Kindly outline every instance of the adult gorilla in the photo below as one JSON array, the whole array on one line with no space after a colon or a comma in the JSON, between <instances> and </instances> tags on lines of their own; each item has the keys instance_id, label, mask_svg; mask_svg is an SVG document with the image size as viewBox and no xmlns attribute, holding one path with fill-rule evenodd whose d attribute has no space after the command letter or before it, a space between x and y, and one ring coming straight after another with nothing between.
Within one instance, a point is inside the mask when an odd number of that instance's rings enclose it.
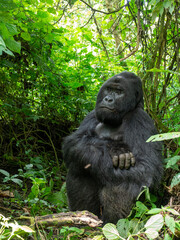
<instances>
[{"instance_id":1,"label":"adult gorilla","mask_svg":"<svg viewBox=\"0 0 180 240\"><path fill-rule=\"evenodd\" d=\"M155 187L160 181L162 175L161 144L157 142L153 143L146 143L146 140L152 135L157 133L152 120L143 109L143 95L141 81L135 74L127 72L123 72L116 75L105 82L98 93L96 107L93 111L89 113L81 124L78 130L71 135L65 138L63 148L64 160L68 169L67 182L67 191L70 210L74 211L79 210L88 210L101 218L105 222L111 222L116 223L118 219L126 217L129 213L136 198L144 186L151 187Z\"/></svg>"}]
</instances>

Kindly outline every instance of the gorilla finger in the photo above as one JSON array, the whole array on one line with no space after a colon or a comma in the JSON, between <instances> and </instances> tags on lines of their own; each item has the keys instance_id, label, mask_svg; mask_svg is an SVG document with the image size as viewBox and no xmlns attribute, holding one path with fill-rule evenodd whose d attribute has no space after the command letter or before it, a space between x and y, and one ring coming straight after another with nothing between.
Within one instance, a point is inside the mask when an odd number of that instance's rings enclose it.
<instances>
[{"instance_id":1,"label":"gorilla finger","mask_svg":"<svg viewBox=\"0 0 180 240\"><path fill-rule=\"evenodd\" d=\"M131 158L129 153L125 153L126 158L125 163L125 169L128 169L131 165Z\"/></svg>"},{"instance_id":2,"label":"gorilla finger","mask_svg":"<svg viewBox=\"0 0 180 240\"><path fill-rule=\"evenodd\" d=\"M119 157L119 168L122 169L124 168L125 161L126 157L125 154L120 154Z\"/></svg>"},{"instance_id":3,"label":"gorilla finger","mask_svg":"<svg viewBox=\"0 0 180 240\"><path fill-rule=\"evenodd\" d=\"M119 162L118 161L118 156L113 156L112 162L113 160L113 166L116 167L117 167Z\"/></svg>"},{"instance_id":4,"label":"gorilla finger","mask_svg":"<svg viewBox=\"0 0 180 240\"><path fill-rule=\"evenodd\" d=\"M135 166L135 164L136 162L134 157L132 157L131 160L131 166Z\"/></svg>"},{"instance_id":5,"label":"gorilla finger","mask_svg":"<svg viewBox=\"0 0 180 240\"><path fill-rule=\"evenodd\" d=\"M129 152L130 158L134 157L132 152Z\"/></svg>"}]
</instances>

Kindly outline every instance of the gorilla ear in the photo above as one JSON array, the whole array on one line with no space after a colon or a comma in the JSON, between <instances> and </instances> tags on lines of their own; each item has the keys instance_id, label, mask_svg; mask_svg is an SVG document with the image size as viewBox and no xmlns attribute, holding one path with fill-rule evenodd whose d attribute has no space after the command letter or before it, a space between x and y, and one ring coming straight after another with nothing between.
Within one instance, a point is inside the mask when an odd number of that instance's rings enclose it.
<instances>
[{"instance_id":1,"label":"gorilla ear","mask_svg":"<svg viewBox=\"0 0 180 240\"><path fill-rule=\"evenodd\" d=\"M141 108L144 109L144 105L143 94L142 88L141 88L137 90L135 96L136 94L137 105L136 106Z\"/></svg>"}]
</instances>

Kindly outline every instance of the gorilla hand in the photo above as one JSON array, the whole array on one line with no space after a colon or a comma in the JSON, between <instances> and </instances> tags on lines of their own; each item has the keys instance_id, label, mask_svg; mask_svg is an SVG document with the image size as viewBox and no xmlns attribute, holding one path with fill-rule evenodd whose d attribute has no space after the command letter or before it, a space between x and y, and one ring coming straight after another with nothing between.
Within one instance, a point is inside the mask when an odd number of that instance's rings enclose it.
<instances>
[{"instance_id":1,"label":"gorilla hand","mask_svg":"<svg viewBox=\"0 0 180 240\"><path fill-rule=\"evenodd\" d=\"M112 158L113 166L116 168L125 169L123 168L128 169L130 168L130 167L135 165L135 158L133 154L131 153L133 152L130 152L126 153L122 153L118 155L119 154L115 154Z\"/></svg>"}]
</instances>

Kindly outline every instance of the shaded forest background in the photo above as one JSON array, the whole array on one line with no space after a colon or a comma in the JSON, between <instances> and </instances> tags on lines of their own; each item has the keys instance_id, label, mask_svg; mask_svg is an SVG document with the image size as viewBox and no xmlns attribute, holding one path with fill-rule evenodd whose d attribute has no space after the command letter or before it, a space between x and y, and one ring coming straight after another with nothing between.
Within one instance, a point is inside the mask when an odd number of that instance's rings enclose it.
<instances>
[{"instance_id":1,"label":"shaded forest background","mask_svg":"<svg viewBox=\"0 0 180 240\"><path fill-rule=\"evenodd\" d=\"M180 76L179 70L180 66L179 48L180 44L179 15L180 5L178 0L130 0L84 0L0 0L0 154L0 169L5 171L0 173L1 183L0 187L1 191L9 190L14 193L14 198L1 201L2 209L17 209L22 213L22 207L27 206L26 211L31 215L67 211L67 204L64 185L66 172L62 159L61 148L62 139L76 128L87 113L94 108L97 93L102 83L110 77L125 70L136 73L142 79L145 104L145 109L154 120L160 133L177 132L179 128L180 98L179 86ZM173 157L179 154L178 140L174 139L165 141L164 150L164 158ZM172 178L178 171L178 166L166 172L165 185L169 189ZM176 204L178 198L176 189Z\"/></svg>"}]
</instances>

